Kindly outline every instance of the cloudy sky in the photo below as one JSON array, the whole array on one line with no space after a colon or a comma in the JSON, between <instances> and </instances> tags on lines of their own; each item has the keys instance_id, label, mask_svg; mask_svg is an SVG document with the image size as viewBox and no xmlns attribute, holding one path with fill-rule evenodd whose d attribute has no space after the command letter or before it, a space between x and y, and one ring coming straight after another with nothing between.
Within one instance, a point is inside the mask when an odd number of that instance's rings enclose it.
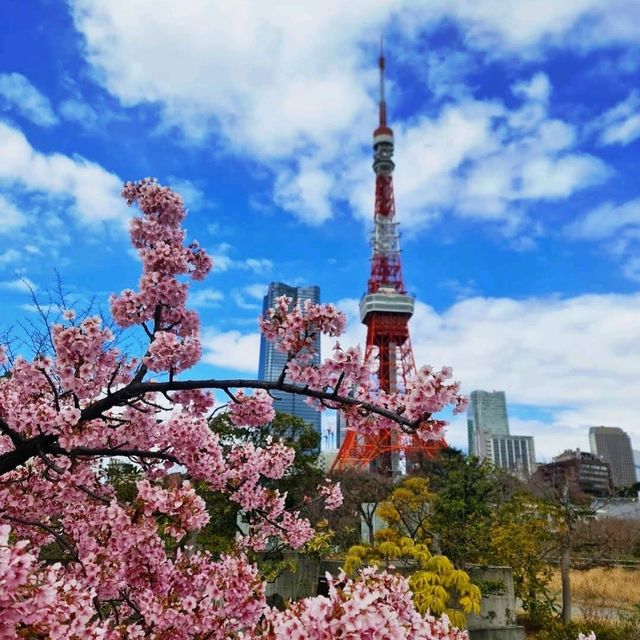
<instances>
[{"instance_id":1,"label":"cloudy sky","mask_svg":"<svg viewBox=\"0 0 640 640\"><path fill-rule=\"evenodd\" d=\"M536 435L536 447L543 460L569 446L588 448L588 425L623 426L640 450L640 182L640 2L636 0L366 0L337 1L185 0L6 0L0 4L0 322L3 328L34 316L27 283L42 297L54 285L56 269L78 306L136 283L139 267L130 250L125 228L131 213L118 198L121 182L152 175L181 191L189 207L188 231L215 256L216 268L208 280L194 287L192 302L202 313L206 348L204 375L256 375L258 339L255 320L269 281L321 285L323 300L337 302L352 319L346 342L364 339L355 311L367 279L373 196L370 141L376 122L376 60L379 35L384 32L387 52L389 116L396 135L396 198L407 287L418 299L411 330L417 362L452 366L464 389L506 390L513 432ZM464 420L457 419L447 437L452 445L466 446Z\"/></svg>"}]
</instances>

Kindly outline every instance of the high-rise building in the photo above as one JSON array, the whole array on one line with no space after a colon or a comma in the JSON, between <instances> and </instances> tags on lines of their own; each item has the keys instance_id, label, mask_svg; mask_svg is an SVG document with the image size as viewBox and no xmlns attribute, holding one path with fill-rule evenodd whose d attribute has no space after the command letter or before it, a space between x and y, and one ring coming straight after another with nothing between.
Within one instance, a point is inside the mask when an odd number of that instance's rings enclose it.
<instances>
[{"instance_id":1,"label":"high-rise building","mask_svg":"<svg viewBox=\"0 0 640 640\"><path fill-rule=\"evenodd\" d=\"M486 453L483 457L491 460L495 466L500 467L509 471L524 480L530 477L536 470L534 440L532 436L516 435L495 435L480 431L478 434L485 434L484 449Z\"/></svg>"},{"instance_id":2,"label":"high-rise building","mask_svg":"<svg viewBox=\"0 0 640 640\"><path fill-rule=\"evenodd\" d=\"M303 305L305 301L310 300L315 303L320 303L320 290L318 286L296 287L279 282L272 282L263 301L263 309L264 313L275 306L277 298L284 295L291 298L291 309L297 304ZM306 403L304 396L279 392L272 392L275 398L274 407L277 411L296 416L311 424L321 436L321 414ZM286 354L277 351L274 346L262 336L260 344L259 370L258 374L260 379L271 381L278 379L286 363L287 358ZM315 345L315 353L312 360L313 364L320 364L320 338L318 335Z\"/></svg>"},{"instance_id":3,"label":"high-rise building","mask_svg":"<svg viewBox=\"0 0 640 640\"><path fill-rule=\"evenodd\" d=\"M629 487L637 482L635 466L630 438L621 428L613 427L598 426L589 428L589 437L591 452L599 456L610 465L615 488Z\"/></svg>"},{"instance_id":4,"label":"high-rise building","mask_svg":"<svg viewBox=\"0 0 640 640\"><path fill-rule=\"evenodd\" d=\"M467 417L469 455L475 455L482 460L490 460L494 465L505 469L525 480L533 474L536 468L534 441L532 436L510 435L505 392L501 391L490 392L479 390L471 391Z\"/></svg>"},{"instance_id":5,"label":"high-rise building","mask_svg":"<svg viewBox=\"0 0 640 640\"><path fill-rule=\"evenodd\" d=\"M479 390L471 391L467 417L469 454L482 458L487 457L487 452L483 446L488 435L503 436L509 436L509 427L506 403L506 397L504 391L496 391L490 392Z\"/></svg>"},{"instance_id":6,"label":"high-rise building","mask_svg":"<svg viewBox=\"0 0 640 640\"><path fill-rule=\"evenodd\" d=\"M539 465L532 479L535 484L549 487L561 492L566 486L571 494L577 495L586 494L598 497L609 497L613 491L613 484L610 465L597 455L583 451L577 450L567 450L555 457L551 463Z\"/></svg>"}]
</instances>

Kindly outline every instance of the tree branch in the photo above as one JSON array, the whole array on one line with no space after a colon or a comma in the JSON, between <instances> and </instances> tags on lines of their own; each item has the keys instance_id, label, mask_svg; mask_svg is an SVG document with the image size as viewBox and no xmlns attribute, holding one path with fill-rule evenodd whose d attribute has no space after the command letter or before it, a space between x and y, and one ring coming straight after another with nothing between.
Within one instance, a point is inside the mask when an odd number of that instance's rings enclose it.
<instances>
[{"instance_id":1,"label":"tree branch","mask_svg":"<svg viewBox=\"0 0 640 640\"><path fill-rule=\"evenodd\" d=\"M281 381L265 381L249 379L220 380L216 379L194 380L173 380L162 382L141 382L135 378L128 385L94 402L82 410L80 422L86 422L97 419L110 420L104 413L117 406L135 406L136 399L145 402L144 395L155 393L167 394L172 391L203 389L221 389L233 398L230 389L239 388L263 389L267 391L281 391L329 402L331 407L338 404L356 407L365 414L372 414L392 420L406 433L412 434L432 414L427 414L421 419L411 420L394 411L380 407L370 402L364 402L349 396L336 395L334 391L316 390ZM26 463L31 458L41 454L59 455L72 458L93 457L113 457L120 456L167 460L178 464L182 464L176 457L165 450L153 451L112 447L100 447L94 448L78 447L68 450L58 445L57 435L43 434L27 439L9 427L8 423L0 418L0 431L11 438L15 449L0 455L0 475L7 473Z\"/></svg>"},{"instance_id":2,"label":"tree branch","mask_svg":"<svg viewBox=\"0 0 640 640\"><path fill-rule=\"evenodd\" d=\"M60 546L68 552L72 557L75 560L82 565L75 549L64 537L63 533L58 532L54 528L39 521L29 520L10 515L5 513L1 513L0 518L24 525L41 529L53 536Z\"/></svg>"},{"instance_id":3,"label":"tree branch","mask_svg":"<svg viewBox=\"0 0 640 640\"><path fill-rule=\"evenodd\" d=\"M395 411L386 409L369 402L364 402L352 397L341 395L334 395L334 391L315 390L285 382L248 379L221 380L215 379L206 379L202 380L176 380L164 382L133 382L108 396L100 399L82 410L81 421L87 421L102 417L104 412L116 406L122 406L131 400L147 393L163 393L174 391L201 389L219 389L225 391L235 388L244 388L263 389L269 391L281 391L297 395L302 395L343 405L356 406L368 413L393 420L406 433L413 434L422 422L430 418L432 414L427 414L420 419L411 420L402 416Z\"/></svg>"}]
</instances>

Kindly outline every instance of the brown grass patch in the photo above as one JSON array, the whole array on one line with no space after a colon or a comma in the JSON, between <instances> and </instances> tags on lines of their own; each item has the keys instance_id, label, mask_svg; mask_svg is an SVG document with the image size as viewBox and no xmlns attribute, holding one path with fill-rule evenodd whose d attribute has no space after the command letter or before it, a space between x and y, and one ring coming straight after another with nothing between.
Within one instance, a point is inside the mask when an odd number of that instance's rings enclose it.
<instances>
[{"instance_id":1,"label":"brown grass patch","mask_svg":"<svg viewBox=\"0 0 640 640\"><path fill-rule=\"evenodd\" d=\"M600 567L587 570L571 570L571 582L573 601L579 608L584 618L595 620L611 620L618 617L618 613L628 611L635 605L640 603L640 569L626 569L619 567L604 568ZM550 585L551 591L557 594L557 601L561 602L561 589L560 572L555 571Z\"/></svg>"}]
</instances>

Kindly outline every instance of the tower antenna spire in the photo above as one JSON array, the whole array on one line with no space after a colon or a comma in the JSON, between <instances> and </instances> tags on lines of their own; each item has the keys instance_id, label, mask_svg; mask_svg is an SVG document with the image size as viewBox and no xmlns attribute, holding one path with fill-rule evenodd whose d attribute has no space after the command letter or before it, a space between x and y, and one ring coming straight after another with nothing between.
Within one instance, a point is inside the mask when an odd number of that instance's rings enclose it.
<instances>
[{"instance_id":1,"label":"tower antenna spire","mask_svg":"<svg viewBox=\"0 0 640 640\"><path fill-rule=\"evenodd\" d=\"M380 79L380 89L379 112L379 126L383 127L387 125L386 103L385 94L384 77L385 63L383 43L383 36L381 33L380 40L379 71Z\"/></svg>"}]
</instances>

